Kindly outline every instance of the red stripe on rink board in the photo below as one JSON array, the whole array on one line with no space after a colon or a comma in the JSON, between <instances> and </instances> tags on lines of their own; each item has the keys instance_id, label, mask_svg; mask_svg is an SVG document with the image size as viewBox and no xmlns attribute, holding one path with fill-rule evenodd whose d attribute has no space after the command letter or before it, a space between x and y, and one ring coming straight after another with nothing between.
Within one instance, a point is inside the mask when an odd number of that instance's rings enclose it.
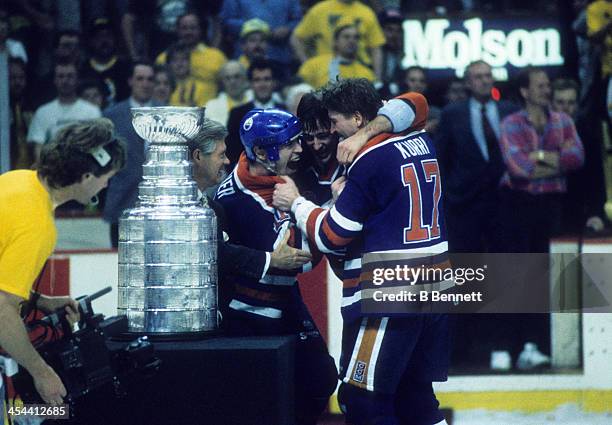
<instances>
[{"instance_id":1,"label":"red stripe on rink board","mask_svg":"<svg viewBox=\"0 0 612 425\"><path fill-rule=\"evenodd\" d=\"M70 261L69 257L53 255L48 261L37 291L45 295L60 296L65 296L69 295L70 289Z\"/></svg>"},{"instance_id":2,"label":"red stripe on rink board","mask_svg":"<svg viewBox=\"0 0 612 425\"><path fill-rule=\"evenodd\" d=\"M327 261L324 257L315 268L311 271L298 276L298 280L300 284L300 290L304 300L322 336L328 342L328 320L327 313L328 309L327 294Z\"/></svg>"}]
</instances>

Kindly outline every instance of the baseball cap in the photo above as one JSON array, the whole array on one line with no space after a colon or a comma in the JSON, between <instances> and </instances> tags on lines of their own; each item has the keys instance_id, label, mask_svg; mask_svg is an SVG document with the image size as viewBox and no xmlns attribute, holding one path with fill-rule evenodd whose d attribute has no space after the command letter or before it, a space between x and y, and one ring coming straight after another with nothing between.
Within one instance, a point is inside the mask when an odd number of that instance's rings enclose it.
<instances>
[{"instance_id":1,"label":"baseball cap","mask_svg":"<svg viewBox=\"0 0 612 425\"><path fill-rule=\"evenodd\" d=\"M267 35L270 33L270 28L268 24L264 21L258 18L252 18L254 19L247 20L242 26L240 34L240 38L243 38L252 33L257 32L261 32Z\"/></svg>"}]
</instances>

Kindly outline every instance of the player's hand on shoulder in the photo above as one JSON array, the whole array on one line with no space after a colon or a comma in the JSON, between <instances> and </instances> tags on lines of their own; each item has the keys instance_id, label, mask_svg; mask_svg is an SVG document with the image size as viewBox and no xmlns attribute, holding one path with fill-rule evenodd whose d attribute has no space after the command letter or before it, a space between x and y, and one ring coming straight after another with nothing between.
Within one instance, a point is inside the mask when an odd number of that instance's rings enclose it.
<instances>
[{"instance_id":1,"label":"player's hand on shoulder","mask_svg":"<svg viewBox=\"0 0 612 425\"><path fill-rule=\"evenodd\" d=\"M361 149L368 141L368 136L366 132L361 129L351 136L345 139L338 144L337 149L337 159L340 164L344 165L348 165L353 161L357 154Z\"/></svg>"}]
</instances>

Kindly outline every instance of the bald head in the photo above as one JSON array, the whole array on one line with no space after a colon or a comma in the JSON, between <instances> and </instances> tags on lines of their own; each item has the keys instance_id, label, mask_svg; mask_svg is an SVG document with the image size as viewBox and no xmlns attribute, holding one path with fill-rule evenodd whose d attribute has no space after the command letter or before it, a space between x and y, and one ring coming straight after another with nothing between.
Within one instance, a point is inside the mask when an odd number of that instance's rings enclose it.
<instances>
[{"instance_id":1,"label":"bald head","mask_svg":"<svg viewBox=\"0 0 612 425\"><path fill-rule=\"evenodd\" d=\"M240 98L248 86L246 69L237 61L229 61L219 70L219 77L225 92L232 98L236 99Z\"/></svg>"}]
</instances>

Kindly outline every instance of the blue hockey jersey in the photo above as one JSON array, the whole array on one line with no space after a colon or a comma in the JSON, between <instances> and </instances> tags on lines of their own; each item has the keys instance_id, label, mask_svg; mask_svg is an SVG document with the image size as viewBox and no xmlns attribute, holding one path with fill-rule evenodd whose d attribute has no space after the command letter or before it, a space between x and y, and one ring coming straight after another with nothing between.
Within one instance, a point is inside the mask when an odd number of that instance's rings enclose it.
<instances>
[{"instance_id":1,"label":"blue hockey jersey","mask_svg":"<svg viewBox=\"0 0 612 425\"><path fill-rule=\"evenodd\" d=\"M376 261L383 267L393 267L395 259L413 259L415 265L425 264L429 267L440 267L447 263L447 245L441 199L442 193L439 169L433 142L428 133L421 130L404 135L383 134L369 141L360 152L348 170L346 186L332 209L323 209L303 199L296 201L293 209L299 228L307 234L321 252L339 254L341 249L346 249L343 276L343 289L342 312L345 321L352 321L362 315L360 302L363 298L361 283L372 279L362 272L362 262Z\"/></svg>"},{"instance_id":2,"label":"blue hockey jersey","mask_svg":"<svg viewBox=\"0 0 612 425\"><path fill-rule=\"evenodd\" d=\"M344 174L344 166L339 164L334 157L326 164L326 168L321 173L313 164L298 174L295 179L296 184L304 197L318 205L325 207L329 205L332 198L331 185L335 180Z\"/></svg>"},{"instance_id":3,"label":"blue hockey jersey","mask_svg":"<svg viewBox=\"0 0 612 425\"><path fill-rule=\"evenodd\" d=\"M220 184L215 198L224 208L227 218L227 231L230 243L270 252L275 249L285 236L286 232L290 232L289 245L309 252L309 246L305 235L297 229L289 214L276 209L272 205L272 195L275 184L285 182L278 176L253 176L249 173L247 157L243 152L237 165L227 178ZM259 279L253 279L237 276L230 276L226 279L234 285L234 296L229 305L230 309L274 319L282 319L284 310L290 307L292 296L295 292L296 278L297 274L312 269L312 263L307 263L302 268L289 271L284 271L265 268L267 273Z\"/></svg>"}]
</instances>

